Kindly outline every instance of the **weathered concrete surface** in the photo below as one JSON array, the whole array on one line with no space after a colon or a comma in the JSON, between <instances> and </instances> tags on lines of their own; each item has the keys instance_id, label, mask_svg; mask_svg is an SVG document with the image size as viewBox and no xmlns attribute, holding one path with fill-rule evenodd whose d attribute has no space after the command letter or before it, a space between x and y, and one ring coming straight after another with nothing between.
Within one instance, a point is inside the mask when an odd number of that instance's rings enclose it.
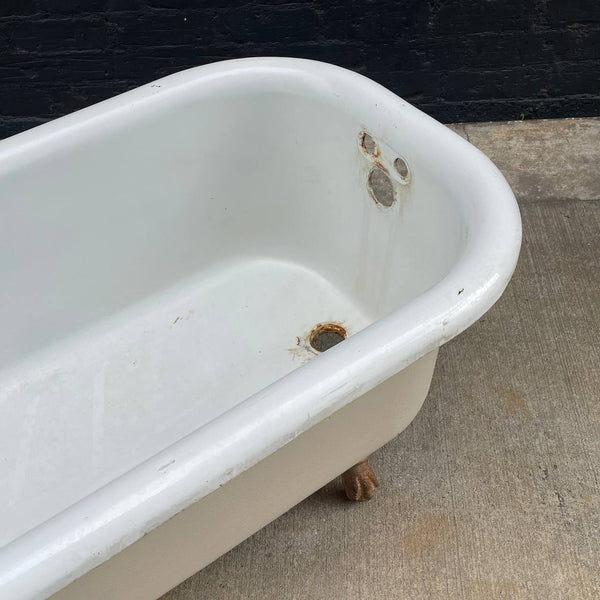
<instances>
[{"instance_id":1,"label":"weathered concrete surface","mask_svg":"<svg viewBox=\"0 0 600 600\"><path fill-rule=\"evenodd\" d=\"M600 166L600 119L567 119L563 120L513 121L500 125L496 123L460 124L451 127L486 153L503 172L520 202L547 200L589 200L598 199L600 195L598 173Z\"/></svg>"},{"instance_id":2,"label":"weathered concrete surface","mask_svg":"<svg viewBox=\"0 0 600 600\"><path fill-rule=\"evenodd\" d=\"M600 204L600 175L598 171L598 121L578 121L466 125L468 136L499 163L522 201L524 239L519 267L503 298L481 321L442 348L430 395L411 427L375 455L371 462L382 484L375 498L365 505L345 502L339 481L334 481L167 595L162 600L296 599L323 600L352 598L373 600L404 599L596 599L600 597Z\"/></svg>"}]
</instances>

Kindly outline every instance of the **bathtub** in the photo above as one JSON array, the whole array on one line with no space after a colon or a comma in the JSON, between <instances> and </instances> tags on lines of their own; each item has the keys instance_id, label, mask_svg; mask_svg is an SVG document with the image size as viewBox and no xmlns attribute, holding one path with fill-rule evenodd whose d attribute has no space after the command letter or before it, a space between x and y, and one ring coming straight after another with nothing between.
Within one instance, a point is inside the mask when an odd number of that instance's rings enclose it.
<instances>
[{"instance_id":1,"label":"bathtub","mask_svg":"<svg viewBox=\"0 0 600 600\"><path fill-rule=\"evenodd\" d=\"M344 69L308 60L267 58L229 61L181 72L3 141L0 145L0 322L0 598L156 598L392 439L412 421L426 397L439 347L477 320L501 295L515 267L521 240L520 216L510 188L491 162L463 139L374 82ZM358 473L354 481L359 497L366 480Z\"/></svg>"}]
</instances>

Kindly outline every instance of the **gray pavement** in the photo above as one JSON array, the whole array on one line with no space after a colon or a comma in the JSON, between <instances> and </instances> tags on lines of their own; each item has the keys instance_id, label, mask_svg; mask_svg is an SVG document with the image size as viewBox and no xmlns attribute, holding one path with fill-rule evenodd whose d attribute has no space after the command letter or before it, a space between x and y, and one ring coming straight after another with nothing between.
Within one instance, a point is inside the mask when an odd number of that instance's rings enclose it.
<instances>
[{"instance_id":1,"label":"gray pavement","mask_svg":"<svg viewBox=\"0 0 600 600\"><path fill-rule=\"evenodd\" d=\"M231 599L281 600L382 599L600 599L600 119L567 120L472 124L451 126L490 156L507 177L519 199L524 229L522 252L516 273L503 298L474 326L441 349L432 388L421 412L407 430L375 454L371 461L382 487L369 503L355 504L343 500L339 480L329 484L224 556L164 596L162 600Z\"/></svg>"}]
</instances>

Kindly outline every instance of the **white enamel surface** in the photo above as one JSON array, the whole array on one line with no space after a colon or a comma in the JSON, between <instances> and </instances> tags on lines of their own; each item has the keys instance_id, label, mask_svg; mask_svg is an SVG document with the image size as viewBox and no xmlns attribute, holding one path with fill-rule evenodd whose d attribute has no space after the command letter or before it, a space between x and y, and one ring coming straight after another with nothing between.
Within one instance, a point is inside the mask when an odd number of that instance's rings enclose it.
<instances>
[{"instance_id":1,"label":"white enamel surface","mask_svg":"<svg viewBox=\"0 0 600 600\"><path fill-rule=\"evenodd\" d=\"M342 69L309 61L273 58L229 61L180 73L0 143L0 322L0 457L0 593L12 598L43 597L67 584L329 415L455 335L479 318L500 296L514 268L520 243L520 218L511 190L491 162L465 141L375 83ZM410 166L410 184L396 183L397 202L388 210L374 204L365 185L372 160L360 149L359 136L364 129L379 142L384 167L401 155ZM317 322L342 321L352 337L316 359L304 346L306 336Z\"/></svg>"}]
</instances>

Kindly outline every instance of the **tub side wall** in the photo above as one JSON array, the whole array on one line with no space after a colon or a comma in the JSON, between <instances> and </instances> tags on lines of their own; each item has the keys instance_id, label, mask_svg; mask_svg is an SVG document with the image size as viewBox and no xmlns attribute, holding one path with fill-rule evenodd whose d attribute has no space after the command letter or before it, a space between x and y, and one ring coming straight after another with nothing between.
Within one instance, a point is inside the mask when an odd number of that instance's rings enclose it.
<instances>
[{"instance_id":1,"label":"tub side wall","mask_svg":"<svg viewBox=\"0 0 600 600\"><path fill-rule=\"evenodd\" d=\"M52 600L103 600L107 598L129 600L146 600L158 597L232 548L394 437L408 426L420 408L428 392L437 355L436 350L334 414L203 499L177 515L130 546L52 596Z\"/></svg>"}]
</instances>

